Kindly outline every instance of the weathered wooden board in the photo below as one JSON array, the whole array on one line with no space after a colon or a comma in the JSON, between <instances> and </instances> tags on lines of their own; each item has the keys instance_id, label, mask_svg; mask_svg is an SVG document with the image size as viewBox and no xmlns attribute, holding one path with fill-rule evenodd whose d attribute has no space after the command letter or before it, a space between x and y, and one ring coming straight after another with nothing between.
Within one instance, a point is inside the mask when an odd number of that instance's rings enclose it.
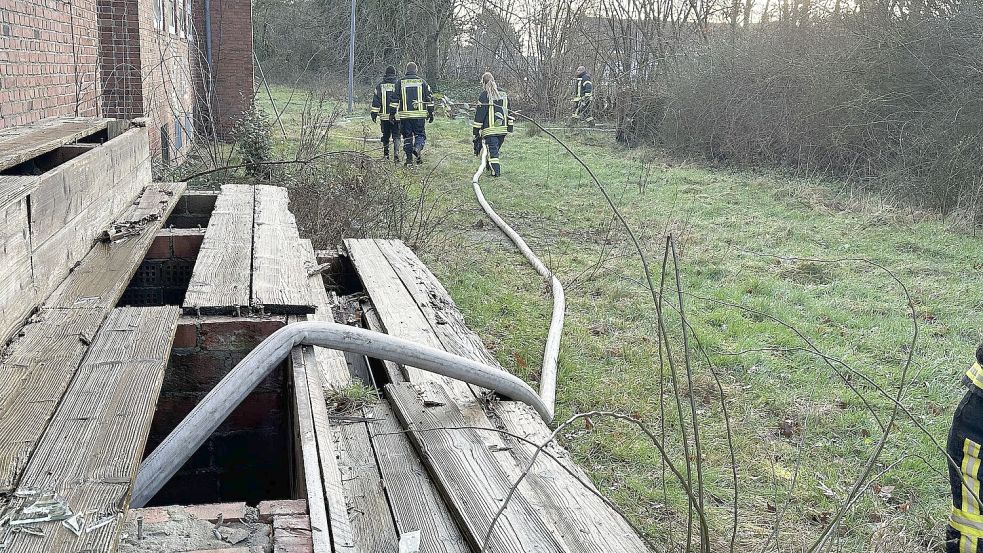
<instances>
[{"instance_id":1,"label":"weathered wooden board","mask_svg":"<svg viewBox=\"0 0 983 553\"><path fill-rule=\"evenodd\" d=\"M45 304L46 307L78 308L82 306L109 309L116 305L167 217L173 209L186 187L186 183L154 183L147 186L141 195L111 226L128 228L131 234L122 240L96 243L80 265L60 285Z\"/></svg>"},{"instance_id":2,"label":"weathered wooden board","mask_svg":"<svg viewBox=\"0 0 983 553\"><path fill-rule=\"evenodd\" d=\"M339 455L339 465L356 551L367 553L397 553L398 539L391 510L365 422L334 420L332 424L332 434L336 441L335 448ZM349 414L354 417L363 417L367 414L361 408Z\"/></svg>"},{"instance_id":3,"label":"weathered wooden board","mask_svg":"<svg viewBox=\"0 0 983 553\"><path fill-rule=\"evenodd\" d=\"M31 259L31 245L26 197L0 208L0 264L0 347L7 342L14 332L22 326L27 317L37 304L37 294L34 286Z\"/></svg>"},{"instance_id":4,"label":"weathered wooden board","mask_svg":"<svg viewBox=\"0 0 983 553\"><path fill-rule=\"evenodd\" d=\"M346 250L366 290L372 299L380 298L373 304L388 333L423 344L438 348L442 345L433 334L429 324L422 316L416 303L408 293L399 276L379 249L374 240L368 239L350 240L345 241ZM459 381L410 367L404 367L407 380L412 383L438 382L445 386L458 403L473 403L475 397L467 385Z\"/></svg>"},{"instance_id":5,"label":"weathered wooden board","mask_svg":"<svg viewBox=\"0 0 983 553\"><path fill-rule=\"evenodd\" d=\"M307 370L307 387L310 395L311 407L321 469L328 520L331 528L331 542L335 553L357 553L350 517L347 508L338 460L338 456L331 433L326 401L316 370ZM305 363L315 362L312 356L305 356Z\"/></svg>"},{"instance_id":6,"label":"weathered wooden board","mask_svg":"<svg viewBox=\"0 0 983 553\"><path fill-rule=\"evenodd\" d=\"M477 551L483 546L485 536L496 514L512 486L512 481L495 456L508 455L507 451L489 449L481 435L467 422L455 403L438 383L390 384L384 388L403 427L409 430L409 435L428 471L447 502L471 547ZM515 493L492 531L488 550L499 552L553 552L566 550L551 537L551 531L520 490Z\"/></svg>"},{"instance_id":7,"label":"weathered wooden board","mask_svg":"<svg viewBox=\"0 0 983 553\"><path fill-rule=\"evenodd\" d=\"M4 207L13 202L23 199L33 191L40 182L40 176L0 175L0 207Z\"/></svg>"},{"instance_id":8,"label":"weathered wooden board","mask_svg":"<svg viewBox=\"0 0 983 553\"><path fill-rule=\"evenodd\" d=\"M38 438L48 423L100 325L117 302L166 216L176 201L184 184L155 184L159 190L171 190L167 205L162 207L162 218L147 224L139 235L94 249L42 307L39 313L9 345L0 364L0 492L11 490L17 483L20 473L34 449Z\"/></svg>"},{"instance_id":9,"label":"weathered wooden board","mask_svg":"<svg viewBox=\"0 0 983 553\"><path fill-rule=\"evenodd\" d=\"M562 543L565 550L598 552L613 551L643 552L649 549L623 518L593 493L589 479L569 459L569 454L555 443L549 447L577 477L570 474L545 456L539 457L530 475L519 488L525 497L551 529L553 536ZM377 246L389 262L429 324L429 328L445 350L500 368L498 362L486 349L477 335L467 327L461 314L439 281L401 241L376 240ZM530 408L513 402L497 402L489 409L494 427L501 427L532 440L545 440L550 434L549 428ZM509 458L497 457L505 472L513 479L526 467L535 448L529 444L503 435L504 450Z\"/></svg>"},{"instance_id":10,"label":"weathered wooden board","mask_svg":"<svg viewBox=\"0 0 983 553\"><path fill-rule=\"evenodd\" d=\"M32 231L36 244L40 245L81 216L88 221L88 228L92 229L90 237L94 239L116 215L138 195L141 189L151 182L149 142L146 129L134 129L96 149L72 159L42 175L38 186L31 194L31 213Z\"/></svg>"},{"instance_id":11,"label":"weathered wooden board","mask_svg":"<svg viewBox=\"0 0 983 553\"><path fill-rule=\"evenodd\" d=\"M13 127L0 131L0 171L53 150L63 145L71 143L106 128L111 119L81 118L45 119L32 125Z\"/></svg>"},{"instance_id":12,"label":"weathered wooden board","mask_svg":"<svg viewBox=\"0 0 983 553\"><path fill-rule=\"evenodd\" d=\"M117 216L131 205L151 179L148 141L145 129L134 129L97 149L69 161L42 175L41 181L29 197L35 282L40 298L45 299L88 252L95 242Z\"/></svg>"},{"instance_id":13,"label":"weathered wooden board","mask_svg":"<svg viewBox=\"0 0 983 553\"><path fill-rule=\"evenodd\" d=\"M183 306L186 310L203 314L234 314L242 308L250 306L255 192L255 187L247 185L223 185L210 220L192 275Z\"/></svg>"},{"instance_id":14,"label":"weathered wooden board","mask_svg":"<svg viewBox=\"0 0 983 553\"><path fill-rule=\"evenodd\" d=\"M114 522L79 537L60 524L45 524L43 538L24 534L14 534L7 551L20 553L73 551L110 552L114 551L153 416L179 315L178 307L117 308L104 323L31 458L18 488L19 493L34 490L62 497L73 512L92 512L90 522L113 516Z\"/></svg>"},{"instance_id":15,"label":"weathered wooden board","mask_svg":"<svg viewBox=\"0 0 983 553\"><path fill-rule=\"evenodd\" d=\"M549 450L566 462L566 466L576 473L579 480L543 456L539 457L527 481L529 493L527 497L554 529L556 534L571 551L612 551L641 552L649 550L622 516L609 507L586 486L592 486L588 477L569 460L569 453L554 443ZM444 348L453 353L501 368L494 356L485 348L480 338L466 326L464 319L446 290L432 273L402 242L378 240L377 244L386 257L396 268L407 289L417 302ZM541 443L550 436L550 430L538 415L525 405L514 402L498 402L491 410L493 419L508 431ZM535 448L526 442L503 436L517 467L525 468Z\"/></svg>"},{"instance_id":16,"label":"weathered wooden board","mask_svg":"<svg viewBox=\"0 0 983 553\"><path fill-rule=\"evenodd\" d=\"M288 209L289 201L287 188L274 186L256 186L252 283L252 304L270 313L291 314L313 313L315 308L307 281L306 253L302 248L294 216Z\"/></svg>"},{"instance_id":17,"label":"weathered wooden board","mask_svg":"<svg viewBox=\"0 0 983 553\"><path fill-rule=\"evenodd\" d=\"M367 425L386 491L389 498L398 533L402 534L419 530L421 534L420 551L426 553L467 553L471 551L434 484L431 480L387 401L381 401L365 409L366 417L374 419L374 423Z\"/></svg>"},{"instance_id":18,"label":"weathered wooden board","mask_svg":"<svg viewBox=\"0 0 983 553\"><path fill-rule=\"evenodd\" d=\"M8 348L0 368L0 494L13 491L41 433L50 419L105 316L99 309L45 309L22 329L22 334Z\"/></svg>"},{"instance_id":19,"label":"weathered wooden board","mask_svg":"<svg viewBox=\"0 0 983 553\"><path fill-rule=\"evenodd\" d=\"M305 361L302 347L292 349L291 359L294 387L295 415L297 422L297 430L301 448L300 457L303 463L304 485L307 499L315 553L330 553L332 548L325 496L324 477L321 467L313 412L308 384L308 372L311 368Z\"/></svg>"}]
</instances>

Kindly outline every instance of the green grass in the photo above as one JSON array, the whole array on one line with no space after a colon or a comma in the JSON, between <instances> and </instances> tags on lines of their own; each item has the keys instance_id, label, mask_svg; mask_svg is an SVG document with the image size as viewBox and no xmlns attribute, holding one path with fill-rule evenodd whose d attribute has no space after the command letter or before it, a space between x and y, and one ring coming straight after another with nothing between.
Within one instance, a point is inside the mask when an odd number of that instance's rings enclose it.
<instances>
[{"instance_id":1,"label":"green grass","mask_svg":"<svg viewBox=\"0 0 983 553\"><path fill-rule=\"evenodd\" d=\"M773 175L722 170L672 162L646 150L622 150L605 135L564 134L594 171L638 237L658 284L667 231L677 239L686 316L721 382L729 411L738 476L739 545L763 546L781 513L781 530L768 550L788 551L806 548L847 495L882 431L857 395L820 358L803 352L763 349L804 347L805 342L785 326L728 303L773 316L794 326L826 354L842 360L895 395L911 338L912 323L902 290L886 271L856 260L831 263L770 257L868 259L892 271L910 290L920 327L903 403L943 446L952 410L962 392L958 380L980 338L980 277L983 255L978 239L900 209L871 208L838 192L835 185ZM670 374L660 363L657 319L638 256L587 173L550 138L519 130L503 145L503 178L481 180L485 196L567 286L567 319L560 359L558 421L587 410L613 410L637 416L657 431L665 425L668 451L677 467L684 464ZM535 382L552 306L541 280L477 207L469 184L474 169L468 121L441 119L430 127L425 166L404 175L410 186L432 169L445 219L439 235L419 253L446 286L470 324L505 368ZM834 535L839 551L865 551L878 542L884 550L937 550L949 500L944 461L929 439L902 415L870 478L882 495L867 485ZM656 448L637 431L622 424L599 420L564 431L561 439L604 491L656 540L684 539L686 509L679 484L663 480L664 469ZM679 383L685 420L693 397L701 431L706 500L716 551L729 539L732 502L731 465L719 395L711 370L690 338L693 390ZM849 381L885 422L892 404L855 375ZM680 320L667 305L665 322L676 364L682 364ZM375 135L374 126L362 116L342 122L333 136ZM362 147L361 142L333 137L332 147ZM670 266L666 302L676 305Z\"/></svg>"}]
</instances>

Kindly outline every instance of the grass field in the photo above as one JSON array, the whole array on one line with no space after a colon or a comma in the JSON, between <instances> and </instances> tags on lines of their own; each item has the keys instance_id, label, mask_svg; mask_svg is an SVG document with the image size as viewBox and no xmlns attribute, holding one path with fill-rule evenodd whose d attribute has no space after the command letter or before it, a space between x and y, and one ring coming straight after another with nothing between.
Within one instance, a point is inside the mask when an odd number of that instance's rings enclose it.
<instances>
[{"instance_id":1,"label":"grass field","mask_svg":"<svg viewBox=\"0 0 983 553\"><path fill-rule=\"evenodd\" d=\"M727 550L734 506L731 455L714 372L721 383L729 415L738 482L738 547L775 551L806 550L833 517L861 473L886 424L911 344L913 322L904 292L887 269L909 289L919 333L902 400L928 435L902 414L852 508L835 530L828 551L938 551L949 500L944 460L928 436L944 445L951 413L962 392L958 382L979 340L980 289L983 254L979 239L928 216L838 192L838 185L762 173L735 172L664 159L645 149L623 150L606 134L561 133L597 175L638 237L658 286L667 232L677 239L685 313L691 328L692 386L681 373L677 395L667 368L660 363L657 317L639 257L587 173L548 136L530 134L524 126L503 146L503 178L481 180L485 196L551 267L567 289L567 322L560 357L558 420L589 409L619 411L639 418L666 437L666 446L676 465L684 465L677 396L692 446L692 405L701 436L705 500L716 550ZM426 192L444 217L437 233L421 244L420 253L503 366L535 382L552 305L542 281L478 208L469 185L474 166L468 121L441 119L430 127L424 167L395 171L415 194L420 179L432 171L435 184ZM561 438L606 493L656 540L684 542L686 510L680 486L669 478L656 448L634 428L600 419L570 428ZM329 137L331 148L377 148L379 144L346 138L377 134L367 116L340 121ZM671 264L666 282L666 333L679 370L684 359ZM826 355L847 364L828 363L806 349L805 338ZM291 108L284 117L288 130L299 123L300 114ZM277 89L280 106L288 93Z\"/></svg>"}]
</instances>

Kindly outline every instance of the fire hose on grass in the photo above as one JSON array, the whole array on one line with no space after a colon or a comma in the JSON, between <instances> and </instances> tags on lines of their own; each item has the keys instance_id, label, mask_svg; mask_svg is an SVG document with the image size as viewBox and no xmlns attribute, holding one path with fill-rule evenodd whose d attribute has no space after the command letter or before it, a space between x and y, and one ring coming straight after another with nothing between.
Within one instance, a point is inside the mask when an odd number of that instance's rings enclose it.
<instances>
[{"instance_id":1,"label":"fire hose on grass","mask_svg":"<svg viewBox=\"0 0 983 553\"><path fill-rule=\"evenodd\" d=\"M142 508L158 492L265 377L286 359L293 347L302 345L317 346L360 354L417 368L490 389L511 399L528 404L548 423L553 419L553 408L545 402L520 378L503 370L438 349L370 330L330 322L306 321L285 326L266 338L229 372L177 426L141 465L135 483L130 508Z\"/></svg>"},{"instance_id":2,"label":"fire hose on grass","mask_svg":"<svg viewBox=\"0 0 983 553\"><path fill-rule=\"evenodd\" d=\"M487 160L487 146L483 144L481 152L481 162L472 179L472 186L478 202L491 220L505 233L541 276L549 281L553 298L553 311L544 351L543 364L540 379L540 389L539 396L551 412L554 410L556 388L558 355L564 321L565 297L561 283L533 252L519 234L506 223L491 207L485 199L479 184L479 179L485 168Z\"/></svg>"}]
</instances>

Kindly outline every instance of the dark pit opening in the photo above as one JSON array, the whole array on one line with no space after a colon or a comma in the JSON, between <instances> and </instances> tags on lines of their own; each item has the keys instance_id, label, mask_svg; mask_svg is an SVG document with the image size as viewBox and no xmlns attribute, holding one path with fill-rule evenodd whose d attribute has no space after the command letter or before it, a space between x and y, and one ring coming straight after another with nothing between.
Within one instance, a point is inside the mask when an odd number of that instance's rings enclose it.
<instances>
[{"instance_id":1,"label":"dark pit opening","mask_svg":"<svg viewBox=\"0 0 983 553\"><path fill-rule=\"evenodd\" d=\"M99 143L81 143L62 146L13 166L0 171L0 175L26 176L33 175L40 175L53 169L99 146Z\"/></svg>"},{"instance_id":2,"label":"dark pit opening","mask_svg":"<svg viewBox=\"0 0 983 553\"><path fill-rule=\"evenodd\" d=\"M286 361L259 385L147 505L153 506L205 504L242 501L253 506L264 500L289 499L299 496L294 484L299 460L294 453L293 404L292 382ZM145 451L148 455L232 368L263 339L286 323L285 318L252 319L229 317L184 318L180 322Z\"/></svg>"},{"instance_id":3,"label":"dark pit opening","mask_svg":"<svg viewBox=\"0 0 983 553\"><path fill-rule=\"evenodd\" d=\"M182 195L169 218L165 222L164 228L185 229L207 228L212 213L216 204L218 192L212 191L189 190Z\"/></svg>"}]
</instances>

